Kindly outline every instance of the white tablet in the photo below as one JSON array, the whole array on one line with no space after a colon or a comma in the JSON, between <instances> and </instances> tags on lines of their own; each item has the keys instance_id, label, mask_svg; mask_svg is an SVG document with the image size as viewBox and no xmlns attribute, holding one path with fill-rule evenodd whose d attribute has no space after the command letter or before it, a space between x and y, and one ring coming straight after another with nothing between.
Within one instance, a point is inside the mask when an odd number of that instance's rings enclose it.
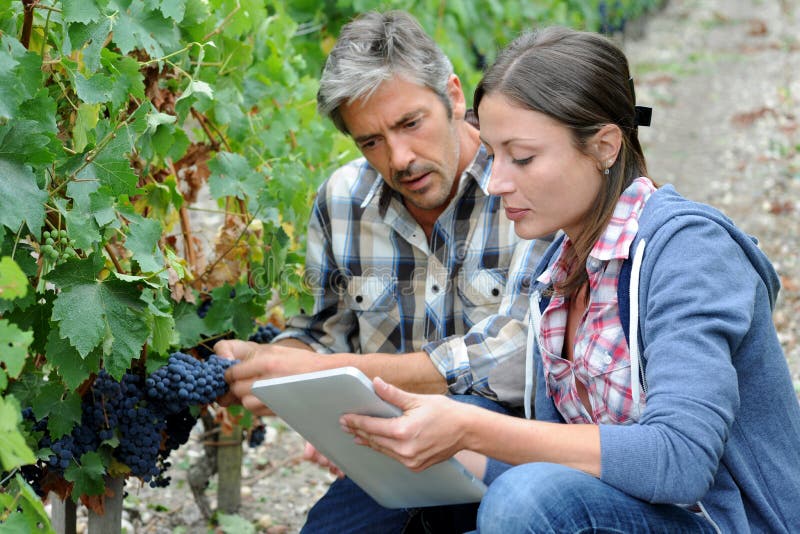
<instances>
[{"instance_id":1,"label":"white tablet","mask_svg":"<svg viewBox=\"0 0 800 534\"><path fill-rule=\"evenodd\" d=\"M375 393L371 381L356 367L344 367L335 369L257 381L252 388L253 394L266 404L271 410L333 462L360 487L385 508L408 508L467 503L480 501L487 487L455 459L451 459L433 466L421 472L414 472L395 460L365 446L355 444L353 436L340 429L339 419L342 414L355 413L380 417L394 417L402 414L401 410L379 398Z\"/></svg>"}]
</instances>

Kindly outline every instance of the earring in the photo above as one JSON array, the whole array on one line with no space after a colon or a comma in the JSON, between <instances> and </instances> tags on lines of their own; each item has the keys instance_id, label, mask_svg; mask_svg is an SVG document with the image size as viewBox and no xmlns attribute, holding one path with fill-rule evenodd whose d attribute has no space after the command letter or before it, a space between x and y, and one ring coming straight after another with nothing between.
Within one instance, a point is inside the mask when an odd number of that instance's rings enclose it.
<instances>
[{"instance_id":1,"label":"earring","mask_svg":"<svg viewBox=\"0 0 800 534\"><path fill-rule=\"evenodd\" d=\"M606 167L604 170L603 174L607 176L608 176L610 172L609 167Z\"/></svg>"},{"instance_id":2,"label":"earring","mask_svg":"<svg viewBox=\"0 0 800 534\"><path fill-rule=\"evenodd\" d=\"M604 175L609 175L610 171L610 167L613 166L614 162L613 159L609 159L607 162L607 166L606 164L604 171Z\"/></svg>"}]
</instances>

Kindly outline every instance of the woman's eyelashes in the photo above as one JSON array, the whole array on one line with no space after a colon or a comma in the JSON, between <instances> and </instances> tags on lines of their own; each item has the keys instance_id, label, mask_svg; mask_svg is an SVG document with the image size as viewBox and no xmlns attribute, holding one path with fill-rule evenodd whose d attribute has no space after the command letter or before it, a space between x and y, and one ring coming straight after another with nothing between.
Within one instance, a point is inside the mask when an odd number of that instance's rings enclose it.
<instances>
[{"instance_id":1,"label":"woman's eyelashes","mask_svg":"<svg viewBox=\"0 0 800 534\"><path fill-rule=\"evenodd\" d=\"M528 164L532 161L534 157L533 156L529 156L529 157L518 159L512 158L512 164L520 166L524 166Z\"/></svg>"}]
</instances>

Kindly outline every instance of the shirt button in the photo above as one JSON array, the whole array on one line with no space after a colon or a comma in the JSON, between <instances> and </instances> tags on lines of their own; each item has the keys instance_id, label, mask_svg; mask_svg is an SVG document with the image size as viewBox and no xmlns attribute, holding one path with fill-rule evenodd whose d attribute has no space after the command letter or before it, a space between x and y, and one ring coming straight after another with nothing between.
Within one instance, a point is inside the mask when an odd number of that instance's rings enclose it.
<instances>
[{"instance_id":1,"label":"shirt button","mask_svg":"<svg viewBox=\"0 0 800 534\"><path fill-rule=\"evenodd\" d=\"M500 292L498 288L494 288L491 290L491 294L496 297L497 296L501 293Z\"/></svg>"},{"instance_id":2,"label":"shirt button","mask_svg":"<svg viewBox=\"0 0 800 534\"><path fill-rule=\"evenodd\" d=\"M605 364L610 364L613 360L612 356L610 354L606 354L606 355L603 360Z\"/></svg>"},{"instance_id":3,"label":"shirt button","mask_svg":"<svg viewBox=\"0 0 800 534\"><path fill-rule=\"evenodd\" d=\"M432 291L435 293L437 293L439 290L439 286L437 285L433 285L432 287Z\"/></svg>"},{"instance_id":4,"label":"shirt button","mask_svg":"<svg viewBox=\"0 0 800 534\"><path fill-rule=\"evenodd\" d=\"M361 295L357 295L355 298L355 300L357 303L361 303L363 301L363 297Z\"/></svg>"}]
</instances>

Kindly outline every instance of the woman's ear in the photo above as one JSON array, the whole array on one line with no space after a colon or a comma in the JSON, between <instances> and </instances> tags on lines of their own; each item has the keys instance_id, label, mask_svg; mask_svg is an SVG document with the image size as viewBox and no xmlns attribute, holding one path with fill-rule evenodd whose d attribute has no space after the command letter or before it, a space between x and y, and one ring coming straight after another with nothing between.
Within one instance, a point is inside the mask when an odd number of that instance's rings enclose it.
<instances>
[{"instance_id":1,"label":"woman's ear","mask_svg":"<svg viewBox=\"0 0 800 534\"><path fill-rule=\"evenodd\" d=\"M590 145L593 149L594 154L602 169L609 168L616 162L622 143L622 132L618 125L614 124L606 124L595 133Z\"/></svg>"}]
</instances>

